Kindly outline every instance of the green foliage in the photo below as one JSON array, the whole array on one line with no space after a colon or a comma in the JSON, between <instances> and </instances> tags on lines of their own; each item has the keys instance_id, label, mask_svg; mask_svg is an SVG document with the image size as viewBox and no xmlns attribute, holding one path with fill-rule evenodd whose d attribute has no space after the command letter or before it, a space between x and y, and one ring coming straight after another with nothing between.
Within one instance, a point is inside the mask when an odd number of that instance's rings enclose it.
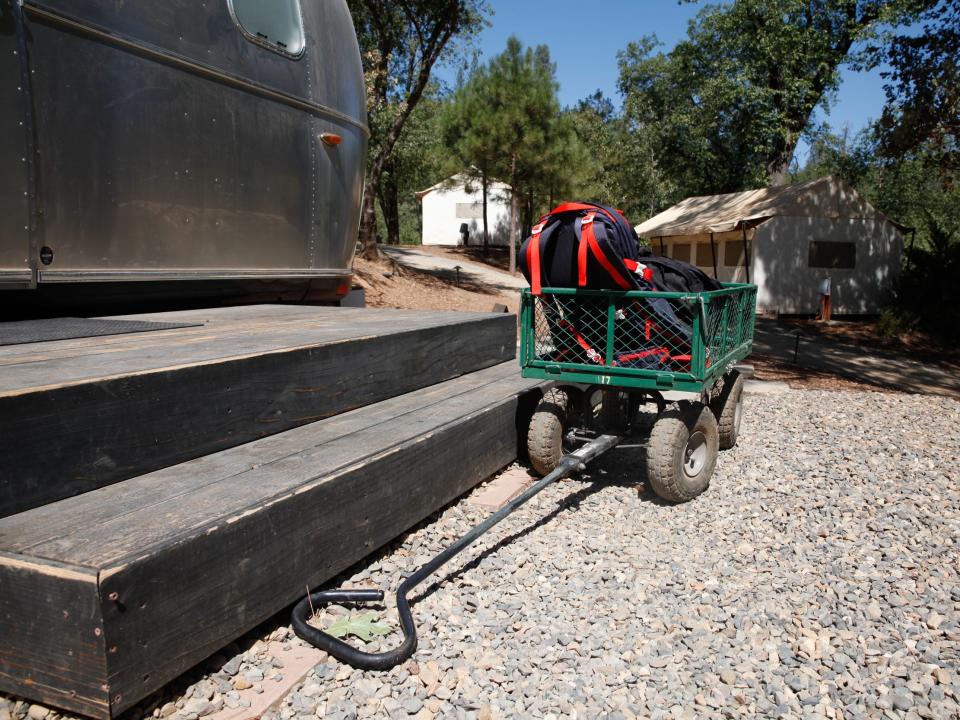
<instances>
[{"instance_id":1,"label":"green foliage","mask_svg":"<svg viewBox=\"0 0 960 720\"><path fill-rule=\"evenodd\" d=\"M655 52L659 42L652 36L631 44L620 55L620 88L625 97L626 118L635 132L649 135L662 171L673 182L672 201L688 196L738 191L783 181L795 148L817 106L827 103L837 87L839 66L848 60L853 44L870 37L880 21L891 25L913 19L922 0L737 0L730 4L706 7L690 25L687 39L678 43L669 53Z\"/></svg>"},{"instance_id":2,"label":"green foliage","mask_svg":"<svg viewBox=\"0 0 960 720\"><path fill-rule=\"evenodd\" d=\"M887 307L881 313L876 326L881 337L889 339L895 338L905 333L915 330L920 323L920 318L915 314L897 307Z\"/></svg>"},{"instance_id":3,"label":"green foliage","mask_svg":"<svg viewBox=\"0 0 960 720\"><path fill-rule=\"evenodd\" d=\"M892 37L887 43L872 49L872 63L886 62L890 69L882 73L886 80L887 104L878 124L879 150L887 158L903 158L921 151L943 171L960 172L960 5L954 0L940 0L921 14L922 33L911 32Z\"/></svg>"},{"instance_id":4,"label":"green foliage","mask_svg":"<svg viewBox=\"0 0 960 720\"><path fill-rule=\"evenodd\" d=\"M396 144L390 160L385 164L381 184L380 204L382 215L378 219L378 232L392 243L419 244L422 236L422 221L420 201L414 193L435 184L437 176L441 177L448 160L448 156L442 140L440 115L446 105L445 98L434 83L427 87L421 100L411 112L403 131ZM392 212L394 228L387 227ZM391 203L396 203L392 211Z\"/></svg>"},{"instance_id":5,"label":"green foliage","mask_svg":"<svg viewBox=\"0 0 960 720\"><path fill-rule=\"evenodd\" d=\"M412 114L428 85L433 67L439 62L456 62L467 56L463 46L484 26L489 9L483 0L350 0L349 5L357 33L365 75L369 125L371 132L360 234L366 254L375 255L376 222L374 203L378 198L384 211L388 235L398 234L399 186L395 181L381 188L384 173L390 173L396 147Z\"/></svg>"},{"instance_id":6,"label":"green foliage","mask_svg":"<svg viewBox=\"0 0 960 720\"><path fill-rule=\"evenodd\" d=\"M872 130L867 129L852 137L847 128L838 134L833 132L829 126L824 125L808 133L810 148L806 164L798 171L791 175L791 182L803 182L829 175L834 175L868 195L876 181L877 162L875 145L872 141Z\"/></svg>"},{"instance_id":7,"label":"green foliage","mask_svg":"<svg viewBox=\"0 0 960 720\"><path fill-rule=\"evenodd\" d=\"M588 151L581 166L583 175L579 188L582 196L623 210L627 217L637 222L652 215L665 206L670 195L670 182L660 170L649 133L631 132L628 122L615 112L612 102L598 90L594 95L580 102L576 108L568 113L581 143Z\"/></svg>"},{"instance_id":8,"label":"green foliage","mask_svg":"<svg viewBox=\"0 0 960 720\"><path fill-rule=\"evenodd\" d=\"M376 618L376 612L369 612L359 616L349 616L343 617L336 621L327 628L326 632L337 639L350 635L355 636L368 643L375 635L386 635L393 631L390 627L375 622Z\"/></svg>"},{"instance_id":9,"label":"green foliage","mask_svg":"<svg viewBox=\"0 0 960 720\"><path fill-rule=\"evenodd\" d=\"M524 226L532 224L533 218L555 199L572 192L580 181L579 172L587 161L587 154L577 135L573 119L560 112L554 68L547 47L526 48L514 37L510 37L504 52L490 60L487 65L476 69L455 93L443 116L443 137L457 165L450 170L470 172L482 183L484 179L498 178L509 182L522 208Z\"/></svg>"}]
</instances>

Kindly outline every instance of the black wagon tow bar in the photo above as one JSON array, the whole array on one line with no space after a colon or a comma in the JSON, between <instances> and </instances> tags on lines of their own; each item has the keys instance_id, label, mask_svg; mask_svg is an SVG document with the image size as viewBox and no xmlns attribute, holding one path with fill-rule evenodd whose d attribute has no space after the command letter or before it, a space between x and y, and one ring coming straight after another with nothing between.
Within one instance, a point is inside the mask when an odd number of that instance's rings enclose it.
<instances>
[{"instance_id":1,"label":"black wagon tow bar","mask_svg":"<svg viewBox=\"0 0 960 720\"><path fill-rule=\"evenodd\" d=\"M383 591L370 589L337 589L313 593L299 602L292 611L292 625L295 632L302 639L352 667L367 670L387 670L411 657L417 647L417 635L407 596L412 590L482 535L553 482L585 468L587 463L616 446L620 441L620 436L603 434L598 436L573 452L561 458L557 467L524 492L509 502L502 508L488 517L405 579L397 589L396 604L404 639L400 646L392 650L376 653L364 652L331 635L308 624L311 607L331 603L381 602L384 597Z\"/></svg>"}]
</instances>

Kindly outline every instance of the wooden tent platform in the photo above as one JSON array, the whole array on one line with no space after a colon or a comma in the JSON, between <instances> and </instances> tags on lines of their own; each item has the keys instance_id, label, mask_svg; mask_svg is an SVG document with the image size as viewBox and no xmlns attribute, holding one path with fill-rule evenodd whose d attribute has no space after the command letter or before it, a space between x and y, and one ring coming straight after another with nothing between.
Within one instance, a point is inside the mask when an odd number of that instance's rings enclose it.
<instances>
[{"instance_id":1,"label":"wooden tent platform","mask_svg":"<svg viewBox=\"0 0 960 720\"><path fill-rule=\"evenodd\" d=\"M111 718L301 596L305 585L317 586L387 542L513 460L517 454L519 407L529 412L539 395L536 382L521 379L515 363L511 361L352 411L1 519L0 541L0 689L98 718Z\"/></svg>"},{"instance_id":2,"label":"wooden tent platform","mask_svg":"<svg viewBox=\"0 0 960 720\"><path fill-rule=\"evenodd\" d=\"M204 323L198 327L0 347L0 518L247 442L500 363L515 356L515 318L505 315L267 305L138 315L124 319Z\"/></svg>"}]
</instances>

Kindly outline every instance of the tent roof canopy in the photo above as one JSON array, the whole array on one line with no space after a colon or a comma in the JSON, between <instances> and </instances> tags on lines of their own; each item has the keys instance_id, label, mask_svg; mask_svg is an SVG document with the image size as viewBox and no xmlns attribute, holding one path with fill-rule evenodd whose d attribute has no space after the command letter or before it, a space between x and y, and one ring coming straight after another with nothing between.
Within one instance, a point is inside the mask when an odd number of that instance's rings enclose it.
<instances>
[{"instance_id":1,"label":"tent roof canopy","mask_svg":"<svg viewBox=\"0 0 960 720\"><path fill-rule=\"evenodd\" d=\"M867 202L853 188L834 176L827 176L802 183L720 195L690 197L636 226L636 232L643 237L655 237L717 233L758 225L774 216L887 220L903 231L909 228L890 219Z\"/></svg>"}]
</instances>

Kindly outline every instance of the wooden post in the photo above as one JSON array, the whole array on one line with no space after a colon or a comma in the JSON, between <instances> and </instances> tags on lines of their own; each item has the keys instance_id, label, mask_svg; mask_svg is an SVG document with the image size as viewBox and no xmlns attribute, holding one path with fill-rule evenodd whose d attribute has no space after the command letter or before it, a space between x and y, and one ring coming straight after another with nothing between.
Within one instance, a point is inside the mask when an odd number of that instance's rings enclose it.
<instances>
[{"instance_id":1,"label":"wooden post","mask_svg":"<svg viewBox=\"0 0 960 720\"><path fill-rule=\"evenodd\" d=\"M745 222L741 221L741 226L743 243L744 253L744 265L747 283L750 283L750 259L749 255L746 228Z\"/></svg>"},{"instance_id":2,"label":"wooden post","mask_svg":"<svg viewBox=\"0 0 960 720\"><path fill-rule=\"evenodd\" d=\"M660 236L659 239L661 252L661 256L665 256L665 248L663 240L663 236Z\"/></svg>"},{"instance_id":3,"label":"wooden post","mask_svg":"<svg viewBox=\"0 0 960 720\"><path fill-rule=\"evenodd\" d=\"M712 257L713 262L714 278L718 279L716 248L714 238L714 234L712 231L710 234L710 238Z\"/></svg>"},{"instance_id":4,"label":"wooden post","mask_svg":"<svg viewBox=\"0 0 960 720\"><path fill-rule=\"evenodd\" d=\"M820 312L819 316L821 321L828 322L832 319L832 303L831 299L832 293L832 278L829 276L821 282L819 290L820 296Z\"/></svg>"}]
</instances>

